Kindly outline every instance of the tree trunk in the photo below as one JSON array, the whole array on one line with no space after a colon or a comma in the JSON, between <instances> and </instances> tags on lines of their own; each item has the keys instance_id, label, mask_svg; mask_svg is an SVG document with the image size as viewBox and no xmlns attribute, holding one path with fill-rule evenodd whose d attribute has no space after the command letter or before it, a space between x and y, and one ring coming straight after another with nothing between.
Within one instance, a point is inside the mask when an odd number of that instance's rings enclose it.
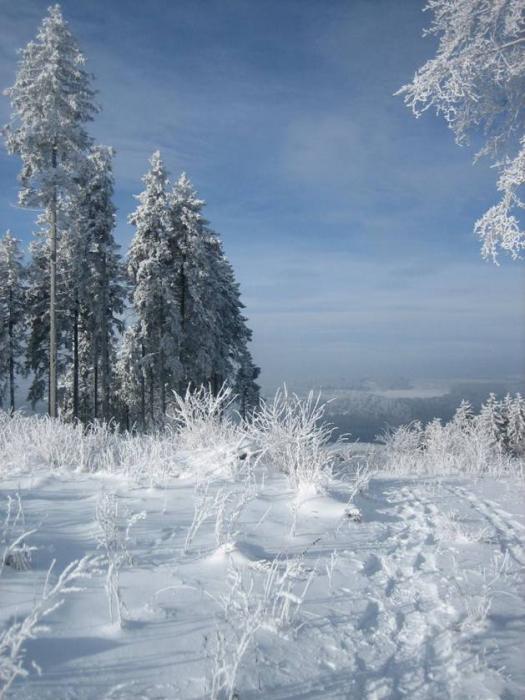
<instances>
[{"instance_id":1,"label":"tree trunk","mask_svg":"<svg viewBox=\"0 0 525 700\"><path fill-rule=\"evenodd\" d=\"M101 338L101 382L102 404L102 416L105 421L109 420L110 404L109 358L109 321L108 317L107 282L107 271L106 256L104 252L102 256L101 282L103 291L102 296L102 319Z\"/></svg>"},{"instance_id":2,"label":"tree trunk","mask_svg":"<svg viewBox=\"0 0 525 700\"><path fill-rule=\"evenodd\" d=\"M15 362L14 353L14 333L13 310L13 292L11 288L9 290L9 323L8 327L9 339L9 379L10 401L10 411L12 415L15 410L15 379L14 366Z\"/></svg>"},{"instance_id":3,"label":"tree trunk","mask_svg":"<svg viewBox=\"0 0 525 700\"><path fill-rule=\"evenodd\" d=\"M79 321L78 299L75 300L73 327L73 415L74 419L79 419L79 327L78 329Z\"/></svg>"},{"instance_id":4,"label":"tree trunk","mask_svg":"<svg viewBox=\"0 0 525 700\"><path fill-rule=\"evenodd\" d=\"M50 325L49 352L49 415L55 419L58 413L57 408L57 337L56 314L56 270L57 248L57 193L55 184L51 202L50 215L51 219L50 224ZM57 166L57 149L54 145L52 153L52 166L55 170Z\"/></svg>"},{"instance_id":5,"label":"tree trunk","mask_svg":"<svg viewBox=\"0 0 525 700\"><path fill-rule=\"evenodd\" d=\"M161 326L159 356L159 364L160 388L161 408L162 416L164 417L166 413L166 386L164 354L163 344L164 340L164 328L165 324L163 299L161 295L159 307L159 311Z\"/></svg>"},{"instance_id":6,"label":"tree trunk","mask_svg":"<svg viewBox=\"0 0 525 700\"><path fill-rule=\"evenodd\" d=\"M145 392L144 369L144 361L145 351L144 346L145 345L141 344L141 352L142 356L141 371L140 381L141 389L141 413L142 429L145 430L146 426L146 420L145 397Z\"/></svg>"},{"instance_id":7,"label":"tree trunk","mask_svg":"<svg viewBox=\"0 0 525 700\"><path fill-rule=\"evenodd\" d=\"M180 350L180 364L182 368L182 376L179 385L179 393L184 396L188 383L185 350L186 315L186 282L185 267L186 259L183 254L180 272L180 303L181 333L181 337L179 346Z\"/></svg>"},{"instance_id":8,"label":"tree trunk","mask_svg":"<svg viewBox=\"0 0 525 700\"><path fill-rule=\"evenodd\" d=\"M150 406L149 406L151 421L152 426L154 426L155 419L154 404L154 373L152 368L150 366L149 373L149 402Z\"/></svg>"},{"instance_id":9,"label":"tree trunk","mask_svg":"<svg viewBox=\"0 0 525 700\"><path fill-rule=\"evenodd\" d=\"M98 395L99 391L98 388L99 384L98 373L98 360L96 356L96 350L95 352L95 356L93 360L93 418L96 420L98 417Z\"/></svg>"}]
</instances>

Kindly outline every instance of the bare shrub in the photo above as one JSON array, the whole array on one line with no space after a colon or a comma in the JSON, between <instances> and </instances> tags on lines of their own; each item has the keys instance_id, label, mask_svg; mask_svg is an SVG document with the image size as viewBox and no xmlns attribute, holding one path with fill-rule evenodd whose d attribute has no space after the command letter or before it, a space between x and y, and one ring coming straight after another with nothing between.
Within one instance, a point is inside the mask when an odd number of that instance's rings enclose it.
<instances>
[{"instance_id":1,"label":"bare shrub","mask_svg":"<svg viewBox=\"0 0 525 700\"><path fill-rule=\"evenodd\" d=\"M175 393L168 411L169 423L175 431L179 458L189 472L197 476L204 476L212 472L220 476L236 478L246 465L240 458L245 452L247 439L240 420L233 409L236 397L230 387L224 384L216 395L209 386L189 387L183 396Z\"/></svg>"},{"instance_id":2,"label":"bare shrub","mask_svg":"<svg viewBox=\"0 0 525 700\"><path fill-rule=\"evenodd\" d=\"M260 408L254 416L248 428L248 433L259 451L259 458L265 461L269 467L278 469L287 475L292 487L297 490L310 487L323 490L331 475L336 456L335 450L329 451L327 447L333 437L334 427L324 421L326 404L321 402L319 394L316 398L312 392L305 398L301 398L294 394L289 394L285 388L277 391L272 402L262 402Z\"/></svg>"}]
</instances>

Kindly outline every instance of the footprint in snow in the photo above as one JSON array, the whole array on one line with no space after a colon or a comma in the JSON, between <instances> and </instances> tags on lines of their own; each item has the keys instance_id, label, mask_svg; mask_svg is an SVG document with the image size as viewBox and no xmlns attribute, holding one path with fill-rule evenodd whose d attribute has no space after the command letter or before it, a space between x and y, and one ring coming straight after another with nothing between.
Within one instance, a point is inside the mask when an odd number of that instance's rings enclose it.
<instances>
[{"instance_id":1,"label":"footprint in snow","mask_svg":"<svg viewBox=\"0 0 525 700\"><path fill-rule=\"evenodd\" d=\"M358 629L363 630L372 630L378 627L378 618L380 610L379 602L375 601L370 601L367 606L358 624Z\"/></svg>"},{"instance_id":2,"label":"footprint in snow","mask_svg":"<svg viewBox=\"0 0 525 700\"><path fill-rule=\"evenodd\" d=\"M382 563L378 556L372 553L365 562L363 567L363 571L366 576L370 577L380 571L383 567Z\"/></svg>"},{"instance_id":3,"label":"footprint in snow","mask_svg":"<svg viewBox=\"0 0 525 700\"><path fill-rule=\"evenodd\" d=\"M416 557L414 563L414 569L416 570L420 570L425 562L426 562L426 559L424 555L420 552L419 552Z\"/></svg>"}]
</instances>

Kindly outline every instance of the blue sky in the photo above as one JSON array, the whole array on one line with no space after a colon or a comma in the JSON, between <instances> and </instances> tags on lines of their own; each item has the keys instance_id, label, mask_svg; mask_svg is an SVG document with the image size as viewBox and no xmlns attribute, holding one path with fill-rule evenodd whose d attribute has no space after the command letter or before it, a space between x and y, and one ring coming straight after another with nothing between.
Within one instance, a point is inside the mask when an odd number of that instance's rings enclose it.
<instances>
[{"instance_id":1,"label":"blue sky","mask_svg":"<svg viewBox=\"0 0 525 700\"><path fill-rule=\"evenodd\" d=\"M253 351L266 387L281 382L336 382L368 375L442 379L523 376L525 349L525 284L523 264L504 259L498 268L481 260L472 229L475 219L496 200L495 175L486 162L472 166L473 150L457 147L443 122L430 113L416 121L394 93L434 51L434 40L420 36L429 18L421 12L423 0L63 0L62 7L94 73L102 111L90 129L97 141L116 147L118 240L125 250L133 231L126 222L151 152L159 147L174 178L185 169L208 204L207 214L236 269L254 336ZM16 50L32 38L49 2L38 0L0 0L0 86L12 84L16 66ZM16 208L18 161L1 150L0 155L0 226L28 242L36 213ZM0 99L0 121L5 124L9 115L8 100Z\"/></svg>"}]
</instances>

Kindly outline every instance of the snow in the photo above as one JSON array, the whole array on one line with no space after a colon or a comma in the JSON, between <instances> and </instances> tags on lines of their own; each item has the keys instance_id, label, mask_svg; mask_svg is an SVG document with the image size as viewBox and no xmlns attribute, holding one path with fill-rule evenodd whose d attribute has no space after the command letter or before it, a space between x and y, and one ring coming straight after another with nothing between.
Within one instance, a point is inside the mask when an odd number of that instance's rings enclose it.
<instances>
[{"instance_id":1,"label":"snow","mask_svg":"<svg viewBox=\"0 0 525 700\"><path fill-rule=\"evenodd\" d=\"M239 662L234 685L239 698L518 698L525 694L525 606L523 583L525 555L524 483L514 478L408 477L374 471L367 486L347 504L353 489L354 468L345 463L324 493L306 488L294 492L284 474L258 467L250 478L168 478L162 487L147 487L116 476L52 470L43 465L3 479L0 504L19 493L24 509L24 529L37 531L26 540L34 548L30 569L18 571L7 565L0 576L0 630L28 613L40 594L51 560L56 559L55 572L87 554L102 556L100 514L101 499L115 499L122 537L119 579L123 624L110 620L105 584L107 571L104 564L44 620L48 629L25 643L25 665L30 675L15 682L11 696L22 699L210 698L215 677ZM195 503L216 503L188 543ZM127 540L123 534L134 514L142 514L129 528Z\"/></svg>"}]
</instances>

